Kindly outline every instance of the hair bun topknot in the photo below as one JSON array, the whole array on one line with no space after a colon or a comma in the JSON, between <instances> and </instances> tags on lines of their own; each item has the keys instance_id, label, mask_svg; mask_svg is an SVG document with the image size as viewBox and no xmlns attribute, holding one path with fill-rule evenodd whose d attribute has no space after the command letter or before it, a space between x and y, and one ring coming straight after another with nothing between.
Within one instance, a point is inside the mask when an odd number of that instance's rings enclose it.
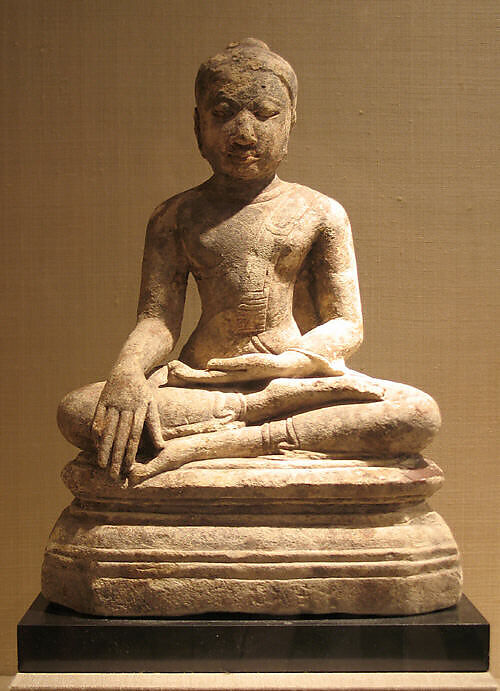
<instances>
[{"instance_id":1,"label":"hair bun topknot","mask_svg":"<svg viewBox=\"0 0 500 691\"><path fill-rule=\"evenodd\" d=\"M244 49L246 47L251 47L256 48L270 52L272 52L267 44L261 40L250 37L237 41L231 42L226 46L226 50L229 50L240 47Z\"/></svg>"}]
</instances>

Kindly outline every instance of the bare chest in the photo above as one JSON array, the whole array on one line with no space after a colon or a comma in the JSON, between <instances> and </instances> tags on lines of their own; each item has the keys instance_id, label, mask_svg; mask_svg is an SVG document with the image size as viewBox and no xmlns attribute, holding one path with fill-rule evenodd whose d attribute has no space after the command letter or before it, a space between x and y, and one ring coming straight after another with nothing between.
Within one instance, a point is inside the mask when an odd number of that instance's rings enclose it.
<instances>
[{"instance_id":1,"label":"bare chest","mask_svg":"<svg viewBox=\"0 0 500 691\"><path fill-rule=\"evenodd\" d=\"M304 210L289 209L285 205L275 208L263 204L245 207L227 218L207 218L182 229L183 244L193 273L200 280L217 275L222 281L226 276L232 283L251 282L252 276L258 277L275 273L289 279L295 276L310 248L315 236L314 224L309 220Z\"/></svg>"}]
</instances>

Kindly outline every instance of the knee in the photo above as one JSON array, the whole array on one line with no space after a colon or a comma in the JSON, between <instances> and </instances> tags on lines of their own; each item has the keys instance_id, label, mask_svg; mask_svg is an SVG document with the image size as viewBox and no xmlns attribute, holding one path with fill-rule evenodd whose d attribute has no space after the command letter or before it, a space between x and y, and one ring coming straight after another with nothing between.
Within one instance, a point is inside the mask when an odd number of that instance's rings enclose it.
<instances>
[{"instance_id":1,"label":"knee","mask_svg":"<svg viewBox=\"0 0 500 691\"><path fill-rule=\"evenodd\" d=\"M61 401L58 407L57 414L57 422L60 430L64 437L72 444L84 450L93 450L90 432L95 410L103 384L99 383L89 385L68 393Z\"/></svg>"},{"instance_id":2,"label":"knee","mask_svg":"<svg viewBox=\"0 0 500 691\"><path fill-rule=\"evenodd\" d=\"M399 407L402 436L400 440L404 453L418 453L430 443L441 427L441 418L438 405L431 396L417 389L406 387L406 395L400 399Z\"/></svg>"}]
</instances>

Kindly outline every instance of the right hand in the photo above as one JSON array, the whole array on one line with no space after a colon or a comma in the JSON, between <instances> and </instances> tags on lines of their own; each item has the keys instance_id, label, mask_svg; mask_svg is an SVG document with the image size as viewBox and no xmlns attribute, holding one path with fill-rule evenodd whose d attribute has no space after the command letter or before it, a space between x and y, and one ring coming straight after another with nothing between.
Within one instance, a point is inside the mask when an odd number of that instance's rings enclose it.
<instances>
[{"instance_id":1,"label":"right hand","mask_svg":"<svg viewBox=\"0 0 500 691\"><path fill-rule=\"evenodd\" d=\"M142 372L113 373L105 384L98 403L92 427L92 437L97 449L97 462L100 467L107 469L111 478L116 480L120 477L127 477L136 456L143 428L145 423L156 448L163 448L164 445L157 402L154 393L154 388L148 382Z\"/></svg>"}]
</instances>

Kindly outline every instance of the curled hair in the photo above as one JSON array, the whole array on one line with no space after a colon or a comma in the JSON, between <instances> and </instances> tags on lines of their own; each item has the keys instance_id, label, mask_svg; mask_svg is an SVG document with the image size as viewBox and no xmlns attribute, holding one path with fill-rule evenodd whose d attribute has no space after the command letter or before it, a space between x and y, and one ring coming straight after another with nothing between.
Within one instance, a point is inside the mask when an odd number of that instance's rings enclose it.
<instances>
[{"instance_id":1,"label":"curled hair","mask_svg":"<svg viewBox=\"0 0 500 691\"><path fill-rule=\"evenodd\" d=\"M264 71L269 72L278 77L285 87L289 96L294 120L296 107L298 86L296 74L290 64L279 55L271 51L267 44L257 39L247 38L241 41L231 43L222 51L201 64L196 77L195 86L195 95L196 103L199 104L202 95L209 83L219 75L226 66L242 70Z\"/></svg>"}]
</instances>

